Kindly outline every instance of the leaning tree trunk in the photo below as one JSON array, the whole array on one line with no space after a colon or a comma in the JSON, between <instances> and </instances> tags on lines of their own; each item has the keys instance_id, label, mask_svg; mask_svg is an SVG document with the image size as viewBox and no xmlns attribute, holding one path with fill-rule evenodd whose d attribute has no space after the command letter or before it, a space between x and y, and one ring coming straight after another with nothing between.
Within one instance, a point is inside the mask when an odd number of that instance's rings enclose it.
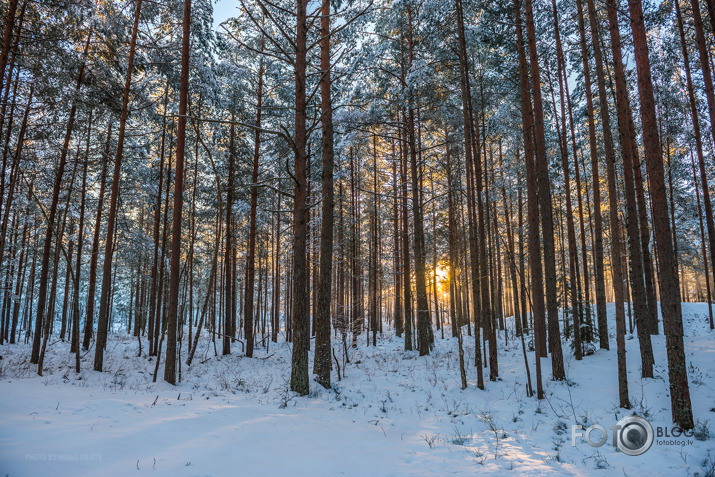
<instances>
[{"instance_id":1,"label":"leaning tree trunk","mask_svg":"<svg viewBox=\"0 0 715 477\"><path fill-rule=\"evenodd\" d=\"M0 91L2 91L4 86L5 70L12 37L12 31L13 31L18 0L10 0L10 2L6 17L2 48L0 51Z\"/></svg>"}]
</instances>

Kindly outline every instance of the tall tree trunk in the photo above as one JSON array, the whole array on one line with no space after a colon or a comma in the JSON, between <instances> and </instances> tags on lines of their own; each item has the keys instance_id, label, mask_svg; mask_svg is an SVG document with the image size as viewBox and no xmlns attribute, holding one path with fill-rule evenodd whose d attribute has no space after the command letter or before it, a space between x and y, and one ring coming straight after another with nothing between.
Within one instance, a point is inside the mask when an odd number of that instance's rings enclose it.
<instances>
[{"instance_id":1,"label":"tall tree trunk","mask_svg":"<svg viewBox=\"0 0 715 477\"><path fill-rule=\"evenodd\" d=\"M189 87L190 26L191 18L191 0L184 0L181 75L179 95L179 113L177 134L174 198L173 210L171 267L168 314L167 319L167 340L164 379L171 384L176 384L176 350L178 315L179 288L181 260L181 240L184 170L186 131L186 121Z\"/></svg>"},{"instance_id":2,"label":"tall tree trunk","mask_svg":"<svg viewBox=\"0 0 715 477\"><path fill-rule=\"evenodd\" d=\"M568 155L568 146L566 122L566 102L569 101L568 107L570 112L570 97L564 93L567 89L568 75L566 68L560 34L558 14L555 0L552 0L552 9L554 18L558 71L560 101L561 105L562 167L564 178L564 191L566 206L566 217L569 263L570 303L573 320L574 351L575 359L580 361L583 353L581 341L581 324L582 320L579 294L580 288L576 238L571 195L571 188ZM576 147L573 126L573 121L570 121L573 142L574 164L578 164ZM575 166L575 173L578 177L578 170Z\"/></svg>"},{"instance_id":3,"label":"tall tree trunk","mask_svg":"<svg viewBox=\"0 0 715 477\"><path fill-rule=\"evenodd\" d=\"M93 240L91 254L87 303L85 311L85 322L83 342L82 346L85 351L89 349L90 341L94 326L94 313L97 267L98 261L102 211L104 199L104 194L106 183L107 171L109 160L109 153L111 138L112 123L110 120L107 130L107 137L104 150L102 156L102 166L96 216L93 232Z\"/></svg>"},{"instance_id":4,"label":"tall tree trunk","mask_svg":"<svg viewBox=\"0 0 715 477\"><path fill-rule=\"evenodd\" d=\"M633 174L634 158L637 152L633 149L635 133L633 128L630 104L620 45L620 34L617 28L616 11L609 11L609 22L612 16L616 23L610 26L616 89L619 127L623 162L623 171L624 192L627 216L628 246L631 274L631 284L641 355L642 377L652 377L653 357L649 329L647 325L647 308L643 276L643 271L640 240L639 219L636 208L635 185Z\"/></svg>"},{"instance_id":5,"label":"tall tree trunk","mask_svg":"<svg viewBox=\"0 0 715 477\"><path fill-rule=\"evenodd\" d=\"M159 307L157 297L157 280L159 253L159 235L161 220L162 198L162 192L164 172L164 159L167 127L166 120L169 87L167 78L167 82L164 93L164 116L162 120L162 131L159 162L159 169L157 193L157 202L154 214L153 240L154 246L151 276L150 298L148 328L149 352L150 357L156 355L157 351L154 346L154 329Z\"/></svg>"},{"instance_id":6,"label":"tall tree trunk","mask_svg":"<svg viewBox=\"0 0 715 477\"><path fill-rule=\"evenodd\" d=\"M394 230L394 238L393 236L394 247L393 251L394 255L394 293L395 297L394 318L393 318L396 336L399 338L402 337L404 324L403 320L402 297L402 285L400 233L400 216L399 197L400 189L399 176L397 170L399 158L399 151L395 151L394 142L392 144L392 174L394 183L393 192L393 210L394 216L393 220Z\"/></svg>"},{"instance_id":7,"label":"tall tree trunk","mask_svg":"<svg viewBox=\"0 0 715 477\"><path fill-rule=\"evenodd\" d=\"M295 135L294 143L295 157L294 187L294 229L293 252L293 304L292 317L293 345L291 379L291 390L305 396L309 391L308 363L309 329L309 321L306 284L307 276L306 248L307 242L307 164L306 145L307 141L306 118L306 90L307 20L306 16L307 0L296 0L297 8L297 22L295 48Z\"/></svg>"},{"instance_id":8,"label":"tall tree trunk","mask_svg":"<svg viewBox=\"0 0 715 477\"><path fill-rule=\"evenodd\" d=\"M698 182L695 164L692 154L692 150L690 150L693 176L693 180L696 190L700 231L702 250L702 257L703 261L708 309L709 314L710 330L715 329L715 325L713 317L713 313L711 301L711 295L708 260L706 247L704 226L703 223L701 202L700 197L700 193L698 189Z\"/></svg>"},{"instance_id":9,"label":"tall tree trunk","mask_svg":"<svg viewBox=\"0 0 715 477\"><path fill-rule=\"evenodd\" d=\"M377 136L373 133L373 183L372 204L370 234L370 257L369 264L370 268L369 279L369 301L370 305L369 316L369 324L373 339L373 346L376 346L376 340L378 325L377 281L378 273L378 223L377 212L378 208L377 183Z\"/></svg>"},{"instance_id":10,"label":"tall tree trunk","mask_svg":"<svg viewBox=\"0 0 715 477\"><path fill-rule=\"evenodd\" d=\"M410 105L408 109L407 123L408 145L409 150L412 194L412 203L414 238L413 242L415 267L415 286L417 306L417 323L418 349L421 356L429 354L430 348L429 329L430 325L429 308L426 286L426 271L424 241L424 228L422 210L419 196L421 189L421 177L418 172L417 149L415 134L415 121L414 102L417 98L414 91L410 89ZM408 6L408 67L411 67L413 60L412 11Z\"/></svg>"},{"instance_id":11,"label":"tall tree trunk","mask_svg":"<svg viewBox=\"0 0 715 477\"><path fill-rule=\"evenodd\" d=\"M41 331L45 318L51 320L52 316L45 317L47 294L47 286L51 246L53 239L53 229L62 182L62 178L67 160L67 155L77 107L76 101L73 100L69 115L53 190L52 199L47 219L47 226L43 251L36 319L35 333L30 362L34 364L39 362L40 356L40 345ZM91 32L87 37L84 49L83 58L78 74L74 93L80 92L86 66L85 61L89 48L91 37ZM42 370L38 369L40 375Z\"/></svg>"},{"instance_id":12,"label":"tall tree trunk","mask_svg":"<svg viewBox=\"0 0 715 477\"><path fill-rule=\"evenodd\" d=\"M7 12L5 24L2 48L0 51L0 91L2 91L4 86L5 71L12 38L12 33L15 21L15 17L18 1L19 0L10 0L9 6Z\"/></svg>"},{"instance_id":13,"label":"tall tree trunk","mask_svg":"<svg viewBox=\"0 0 715 477\"><path fill-rule=\"evenodd\" d=\"M276 245L275 257L276 261L275 266L274 303L273 323L271 331L271 340L276 343L280 324L280 308L281 280L280 257L281 233L281 222L280 218L281 200L281 181L279 178L277 197L277 208L278 212L276 215L276 237L275 241Z\"/></svg>"},{"instance_id":14,"label":"tall tree trunk","mask_svg":"<svg viewBox=\"0 0 715 477\"><path fill-rule=\"evenodd\" d=\"M12 311L12 319L10 327L10 333L9 340L10 344L14 344L16 341L16 334L23 288L25 283L25 272L27 268L26 259L27 255L25 245L27 241L29 220L25 219L24 223L20 247L20 254L18 260L18 264L17 281L15 286L15 290ZM28 213L25 217L29 217ZM26 214L28 211L26 207Z\"/></svg>"},{"instance_id":15,"label":"tall tree trunk","mask_svg":"<svg viewBox=\"0 0 715 477\"><path fill-rule=\"evenodd\" d=\"M604 272L603 260L604 256L603 247L603 231L601 209L599 167L597 149L595 134L590 135L591 151L593 202L595 279L596 291L596 308L599 333L599 346L603 349L609 349ZM615 163L615 155L612 135L610 127L610 113L608 108L602 51L601 49L597 15L594 0L587 0L587 5L590 22L591 37L596 69L602 129L607 167ZM590 110L590 121L595 121L593 106ZM590 90L590 82L586 81L586 88L587 94ZM617 301L616 305L617 317L619 305ZM582 39L585 48L585 34ZM584 60L587 64L587 59L585 55ZM585 67L585 72L589 70Z\"/></svg>"},{"instance_id":16,"label":"tall tree trunk","mask_svg":"<svg viewBox=\"0 0 715 477\"><path fill-rule=\"evenodd\" d=\"M622 259L623 255L620 229L618 222L618 200L617 183L615 167L615 154L610 155L607 147L607 175L609 195L609 206L611 241L611 253L612 257L611 264L616 314L617 348L618 381L619 385L619 407L630 409L626 366L625 343L625 319L624 300L627 296L624 289L623 263ZM614 63L618 61L622 62L620 56L620 40L617 19L615 23L615 33L614 24L611 20L611 10L615 18L615 10L609 7L609 26L611 33L612 47L618 48L616 53L614 49ZM604 94L601 98L602 117L608 109L608 104ZM606 125L604 116L604 138ZM619 39L614 39L614 33ZM599 79L599 90L601 85Z\"/></svg>"},{"instance_id":17,"label":"tall tree trunk","mask_svg":"<svg viewBox=\"0 0 715 477\"><path fill-rule=\"evenodd\" d=\"M257 188L260 153L260 135L262 108L263 84L263 61L261 57L258 72L256 120L256 127L254 141L254 151L252 175L252 183L250 201L250 215L249 236L244 305L244 333L246 341L246 357L252 357L254 344L253 322L252 320L254 304L255 260L256 224L256 218L258 187ZM229 177L230 187L230 195L232 188L232 179ZM233 148L231 154L231 167L233 164ZM261 43L261 52L263 49L263 37ZM232 143L233 141L233 128L232 130Z\"/></svg>"},{"instance_id":18,"label":"tall tree trunk","mask_svg":"<svg viewBox=\"0 0 715 477\"><path fill-rule=\"evenodd\" d=\"M478 389L484 389L484 384L482 364L479 325L477 318L479 314L478 307L480 290L479 285L479 255L477 243L477 228L475 217L474 193L471 178L474 167L472 132L473 128L471 112L471 90L469 80L469 69L464 22L463 4L461 0L455 0L456 4L458 34L459 40L459 52L464 133L465 137L465 152L467 191L468 218L470 267L473 301L474 305L473 310L475 321L475 366L477 370L477 385Z\"/></svg>"},{"instance_id":19,"label":"tall tree trunk","mask_svg":"<svg viewBox=\"0 0 715 477\"><path fill-rule=\"evenodd\" d=\"M542 380L541 360L546 354L546 344L543 338L546 331L545 326L545 312L542 267L540 248L539 229L538 225L539 219L536 184L536 174L534 160L533 131L533 116L522 25L520 0L514 0L515 18L517 37L517 45L519 60L522 127L526 166L528 221L529 234L528 241L531 299L531 306L533 322L537 388L537 399L543 399L544 395Z\"/></svg>"},{"instance_id":20,"label":"tall tree trunk","mask_svg":"<svg viewBox=\"0 0 715 477\"><path fill-rule=\"evenodd\" d=\"M401 215L402 229L402 274L404 313L404 335L405 350L409 351L413 349L412 336L412 322L413 324L412 309L411 274L410 260L409 233L407 190L407 171L406 147L404 143L404 137L402 137L400 150L401 162L401 171L400 175L401 189L401 207L402 211Z\"/></svg>"},{"instance_id":21,"label":"tall tree trunk","mask_svg":"<svg viewBox=\"0 0 715 477\"><path fill-rule=\"evenodd\" d=\"M558 317L558 301L556 295L556 279L554 233L552 209L551 191L548 174L548 162L545 139L543 106L541 92L541 84L532 4L532 0L525 0L526 13L525 15L530 56L530 62L533 98L534 107L535 163L537 171L538 193L541 219L542 223L546 295L547 315L549 333L549 346L552 356L552 374L554 380L563 380L565 376Z\"/></svg>"},{"instance_id":22,"label":"tall tree trunk","mask_svg":"<svg viewBox=\"0 0 715 477\"><path fill-rule=\"evenodd\" d=\"M109 291L111 279L114 242L114 236L121 170L126 124L129 112L129 99L138 31L141 10L142 0L137 0L133 28L131 36L126 78L123 92L122 107L113 175L107 230L107 238L105 244L105 251L98 323L97 339L95 349L94 371L102 371L103 365L104 349L106 345L108 322Z\"/></svg>"},{"instance_id":23,"label":"tall tree trunk","mask_svg":"<svg viewBox=\"0 0 715 477\"><path fill-rule=\"evenodd\" d=\"M710 250L710 268L715 273L715 223L713 219L713 210L711 201L702 142L702 138L696 100L691 73L688 50L685 38L684 29L679 1L675 0L675 4L676 14L684 62L684 67L686 75L686 82L696 148L702 192L708 238L708 243ZM702 213L699 218L702 220ZM707 262L705 265L707 270ZM706 277L708 281L710 277ZM712 317L712 311L710 313Z\"/></svg>"},{"instance_id":24,"label":"tall tree trunk","mask_svg":"<svg viewBox=\"0 0 715 477\"><path fill-rule=\"evenodd\" d=\"M321 94L322 158L321 191L322 198L321 213L320 256L317 302L317 314L315 318L316 337L314 370L319 384L326 388L331 388L331 378L330 374L331 362L330 326L331 320L330 307L332 295L333 236L334 220L334 189L333 180L334 158L333 130L331 88L330 61L330 0L323 0L321 16Z\"/></svg>"},{"instance_id":25,"label":"tall tree trunk","mask_svg":"<svg viewBox=\"0 0 715 477\"><path fill-rule=\"evenodd\" d=\"M82 253L84 237L84 222L86 198L87 178L87 174L89 159L89 149L91 141L92 111L90 110L88 124L87 137L82 175L80 214L78 227L77 248L77 255L75 267L74 288L73 327L71 347L71 352L76 352L76 372L80 372L79 365L79 345L80 323L79 299L80 289L80 275L82 260Z\"/></svg>"},{"instance_id":26,"label":"tall tree trunk","mask_svg":"<svg viewBox=\"0 0 715 477\"><path fill-rule=\"evenodd\" d=\"M224 310L223 355L230 354L231 340L235 337L236 331L233 327L233 316L232 309L234 302L233 288L234 284L233 269L233 254L232 233L233 220L232 215L234 187L234 179L235 127L233 123L235 116L232 110L229 138L229 147L226 214L226 224L224 261L224 295L225 305ZM253 334L252 324L253 310L253 288L254 266L255 236L255 202L253 195L256 189L252 186L251 215L251 233L249 237L249 254L247 266L246 293L249 292L248 283L250 279L250 300L247 295L244 301L244 333L247 341L246 348L246 355L251 358L253 350L253 344L252 340ZM258 159L254 156L254 169ZM252 341L249 349L248 345L248 339ZM252 240L253 247L252 251L250 245ZM254 179L254 183L258 180Z\"/></svg>"},{"instance_id":27,"label":"tall tree trunk","mask_svg":"<svg viewBox=\"0 0 715 477\"><path fill-rule=\"evenodd\" d=\"M658 258L661 266L659 277L662 311L666 340L672 412L672 419L683 429L692 429L694 425L688 381L683 339L683 330L681 305L678 294L678 278L673 265L673 252L672 231L667 219L668 209L664 180L664 172L662 152L658 130L646 35L641 0L628 0L634 45L645 153L653 210L655 234ZM608 0L613 8L615 0Z\"/></svg>"},{"instance_id":28,"label":"tall tree trunk","mask_svg":"<svg viewBox=\"0 0 715 477\"><path fill-rule=\"evenodd\" d=\"M488 171L485 116L484 111L485 106L482 83L482 79L480 77L481 117L483 139L482 143L483 147L484 167L480 158L479 127L479 117L474 123L476 131L473 136L474 152L474 181L473 190L476 196L478 220L480 277L480 301L482 313L480 320L483 327L483 339L489 341L489 358L490 380L495 381L498 375L496 340L496 334L493 324L493 312L494 308L489 289L494 287L490 282L494 275L491 271L490 260L492 255L487 253L487 245L489 241L489 226L490 222L489 213L488 179L487 175ZM485 347L485 364L487 359ZM485 198L481 193L485 191Z\"/></svg>"}]
</instances>

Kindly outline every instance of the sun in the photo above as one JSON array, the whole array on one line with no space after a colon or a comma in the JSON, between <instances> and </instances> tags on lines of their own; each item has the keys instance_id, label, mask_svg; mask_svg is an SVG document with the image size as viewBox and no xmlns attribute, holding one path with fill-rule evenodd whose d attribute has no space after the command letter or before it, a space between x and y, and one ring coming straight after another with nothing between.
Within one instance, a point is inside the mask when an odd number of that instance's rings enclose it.
<instances>
[{"instance_id":1,"label":"sun","mask_svg":"<svg viewBox=\"0 0 715 477\"><path fill-rule=\"evenodd\" d=\"M448 280L449 274L449 268L445 264L439 263L435 271L437 276L438 282L442 282Z\"/></svg>"}]
</instances>

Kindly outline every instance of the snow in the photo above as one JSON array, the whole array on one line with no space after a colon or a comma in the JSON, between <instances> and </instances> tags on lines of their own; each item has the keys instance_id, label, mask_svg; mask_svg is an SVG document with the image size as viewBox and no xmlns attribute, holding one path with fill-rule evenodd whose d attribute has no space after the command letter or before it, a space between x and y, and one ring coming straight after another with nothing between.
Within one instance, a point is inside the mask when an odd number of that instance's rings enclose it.
<instances>
[{"instance_id":1,"label":"snow","mask_svg":"<svg viewBox=\"0 0 715 477\"><path fill-rule=\"evenodd\" d=\"M7 345L1 348L0 373L0 474L12 476L140 475L203 476L244 475L380 476L417 475L688 475L714 472L715 441L687 438L692 445L662 445L656 441L647 453L634 458L617 451L610 443L594 449L581 438L571 447L571 424L600 424L607 428L632 412L647 416L653 426L671 427L664 335L654 336L655 379L640 379L638 341L630 334L626 340L631 411L618 408L613 306L609 305L611 351L600 350L578 362L573 359L568 343L564 343L566 382L550 381L550 359L542 359L546 399L526 398L522 345L513 337L513 319L508 319L508 345L500 332L499 363L501 381L485 383L486 391L477 390L472 337L464 336L469 388L461 391L456 340L437 331L434 352L425 358L402 350L403 342L388 331L375 348L366 346L364 333L357 349L348 349L350 359L341 382L333 371L334 388L328 391L311 382L311 395L299 398L289 391L290 346L282 343L258 350L254 359L242 357L238 341L231 355L216 357L207 335L203 337L191 368L182 363L182 382L174 387L162 381L160 368L158 382L152 383L155 360L146 356L146 342L139 358L137 340L124 334L110 335L103 374L92 370L93 349L83 357L81 375L76 375L68 343L56 342L48 348L43 378L29 362L29 345ZM715 352L705 304L684 304L685 339L694 414L699 423L715 418ZM534 353L528 355L535 387Z\"/></svg>"}]
</instances>

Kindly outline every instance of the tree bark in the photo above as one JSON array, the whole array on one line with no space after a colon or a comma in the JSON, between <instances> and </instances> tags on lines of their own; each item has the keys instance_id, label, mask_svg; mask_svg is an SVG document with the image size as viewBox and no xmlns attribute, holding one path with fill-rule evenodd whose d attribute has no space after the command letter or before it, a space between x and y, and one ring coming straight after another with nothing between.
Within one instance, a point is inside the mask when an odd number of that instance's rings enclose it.
<instances>
[{"instance_id":1,"label":"tree bark","mask_svg":"<svg viewBox=\"0 0 715 477\"><path fill-rule=\"evenodd\" d=\"M189 87L190 26L191 20L191 0L184 0L181 75L179 95L179 115L177 129L176 162L172 230L172 245L169 302L167 321L167 341L164 379L171 384L176 384L176 350L178 315L179 286L181 267L181 240L182 218L184 171L186 132L186 121Z\"/></svg>"},{"instance_id":2,"label":"tree bark","mask_svg":"<svg viewBox=\"0 0 715 477\"><path fill-rule=\"evenodd\" d=\"M484 389L484 384L481 353L481 338L479 330L479 324L477 320L480 294L479 281L479 253L477 243L477 231L474 195L471 179L474 167L472 131L473 129L471 111L471 90L469 80L469 67L467 53L462 0L455 0L456 4L459 45L459 53L464 132L467 193L467 206L469 237L469 247L471 282L473 301L473 308L475 328L475 366L477 370L477 385L478 389Z\"/></svg>"},{"instance_id":3,"label":"tree bark","mask_svg":"<svg viewBox=\"0 0 715 477\"><path fill-rule=\"evenodd\" d=\"M307 242L307 166L306 145L307 141L306 118L306 97L307 13L307 0L296 0L297 10L297 21L295 47L295 133L294 145L295 157L294 188L294 229L293 252L293 306L292 315L293 345L291 379L291 390L305 396L309 391L308 363L309 329L309 321L306 284L307 276L306 248Z\"/></svg>"},{"instance_id":4,"label":"tree bark","mask_svg":"<svg viewBox=\"0 0 715 477\"><path fill-rule=\"evenodd\" d=\"M543 337L546 331L545 326L545 313L542 269L539 234L539 216L536 183L536 174L534 162L533 129L533 114L531 100L522 26L520 0L514 0L515 18L517 37L517 45L519 60L522 127L526 166L527 198L527 216L529 232L528 242L531 298L531 306L533 322L537 388L537 399L543 399L544 395L542 380L541 363L541 358L546 356L546 345Z\"/></svg>"},{"instance_id":5,"label":"tree bark","mask_svg":"<svg viewBox=\"0 0 715 477\"><path fill-rule=\"evenodd\" d=\"M73 100L69 115L64 139L54 185L52 199L47 220L47 226L43 251L36 319L35 333L30 363L37 364L40 358L40 342L42 326L45 319L52 320L51 316L45 317L47 294L47 286L51 246L53 239L53 229L62 182L62 178L67 160L67 155L77 107L76 101ZM91 38L91 32L87 37L84 50L82 63L78 74L74 93L80 92L85 70L85 62ZM41 368L37 371L41 374Z\"/></svg>"},{"instance_id":6,"label":"tree bark","mask_svg":"<svg viewBox=\"0 0 715 477\"><path fill-rule=\"evenodd\" d=\"M705 212L705 223L707 228L708 242L710 250L710 268L715 273L715 223L713 219L713 211L708 184L700 124L691 73L688 50L685 38L684 29L679 1L675 0L675 5L676 15L684 62L684 67L686 75L686 82L694 136L700 176L700 182L702 189L703 204ZM704 257L706 270L708 269L707 257ZM709 306L710 311L711 321L712 323L712 311ZM701 222L703 214L699 214ZM710 277L705 278L709 282ZM710 289L708 284L708 295ZM715 280L715 274L712 279Z\"/></svg>"},{"instance_id":7,"label":"tree bark","mask_svg":"<svg viewBox=\"0 0 715 477\"><path fill-rule=\"evenodd\" d=\"M595 132L591 141L591 151L594 229L594 246L596 297L596 308L599 333L599 346L603 349L609 349L604 272L603 260L604 256L603 247L603 231L601 210L599 169ZM612 135L610 127L610 115L607 96L603 60L598 25L598 20L594 0L587 0L587 5L590 22L591 37L596 69L602 129L604 144L606 164L615 164L615 155ZM595 121L593 109L591 109L591 121ZM586 89L590 92L590 83L586 82ZM616 312L620 305L616 302Z\"/></svg>"},{"instance_id":8,"label":"tree bark","mask_svg":"<svg viewBox=\"0 0 715 477\"><path fill-rule=\"evenodd\" d=\"M330 61L330 0L323 0L321 16L321 92L322 162L321 191L322 197L319 276L317 300L317 314L315 318L316 338L314 371L317 376L317 382L326 388L331 388L331 378L330 374L331 360L330 326L331 320L330 308L332 293L333 234L334 222L334 189L333 180L334 158L333 130L331 88Z\"/></svg>"},{"instance_id":9,"label":"tree bark","mask_svg":"<svg viewBox=\"0 0 715 477\"><path fill-rule=\"evenodd\" d=\"M661 267L659 277L662 313L666 338L672 412L672 419L683 429L692 429L694 425L688 381L683 339L683 329L681 307L678 290L678 278L673 265L673 247L671 226L668 222L668 208L664 180L664 171L661 145L658 131L647 41L641 0L629 0L629 5L637 71L646 164L651 194L658 259ZM615 0L608 0L610 6L615 7Z\"/></svg>"},{"instance_id":10,"label":"tree bark","mask_svg":"<svg viewBox=\"0 0 715 477\"><path fill-rule=\"evenodd\" d=\"M121 170L126 124L129 112L129 99L138 31L141 10L142 0L137 0L129 52L126 78L123 92L122 107L113 175L105 249L102 284L100 298L100 307L98 319L97 339L95 349L94 371L102 371L104 351L106 345L108 325L109 305L109 291L112 273L112 265L114 242L114 236Z\"/></svg>"},{"instance_id":11,"label":"tree bark","mask_svg":"<svg viewBox=\"0 0 715 477\"><path fill-rule=\"evenodd\" d=\"M527 35L529 48L535 124L535 163L537 171L538 194L543 233L543 239L547 316L549 335L549 346L552 356L552 374L554 380L563 380L565 375L558 318L558 301L556 295L556 278L554 232L552 209L551 191L548 174L548 162L545 139L543 106L541 92L541 84L532 4L532 0L525 0Z\"/></svg>"}]
</instances>

